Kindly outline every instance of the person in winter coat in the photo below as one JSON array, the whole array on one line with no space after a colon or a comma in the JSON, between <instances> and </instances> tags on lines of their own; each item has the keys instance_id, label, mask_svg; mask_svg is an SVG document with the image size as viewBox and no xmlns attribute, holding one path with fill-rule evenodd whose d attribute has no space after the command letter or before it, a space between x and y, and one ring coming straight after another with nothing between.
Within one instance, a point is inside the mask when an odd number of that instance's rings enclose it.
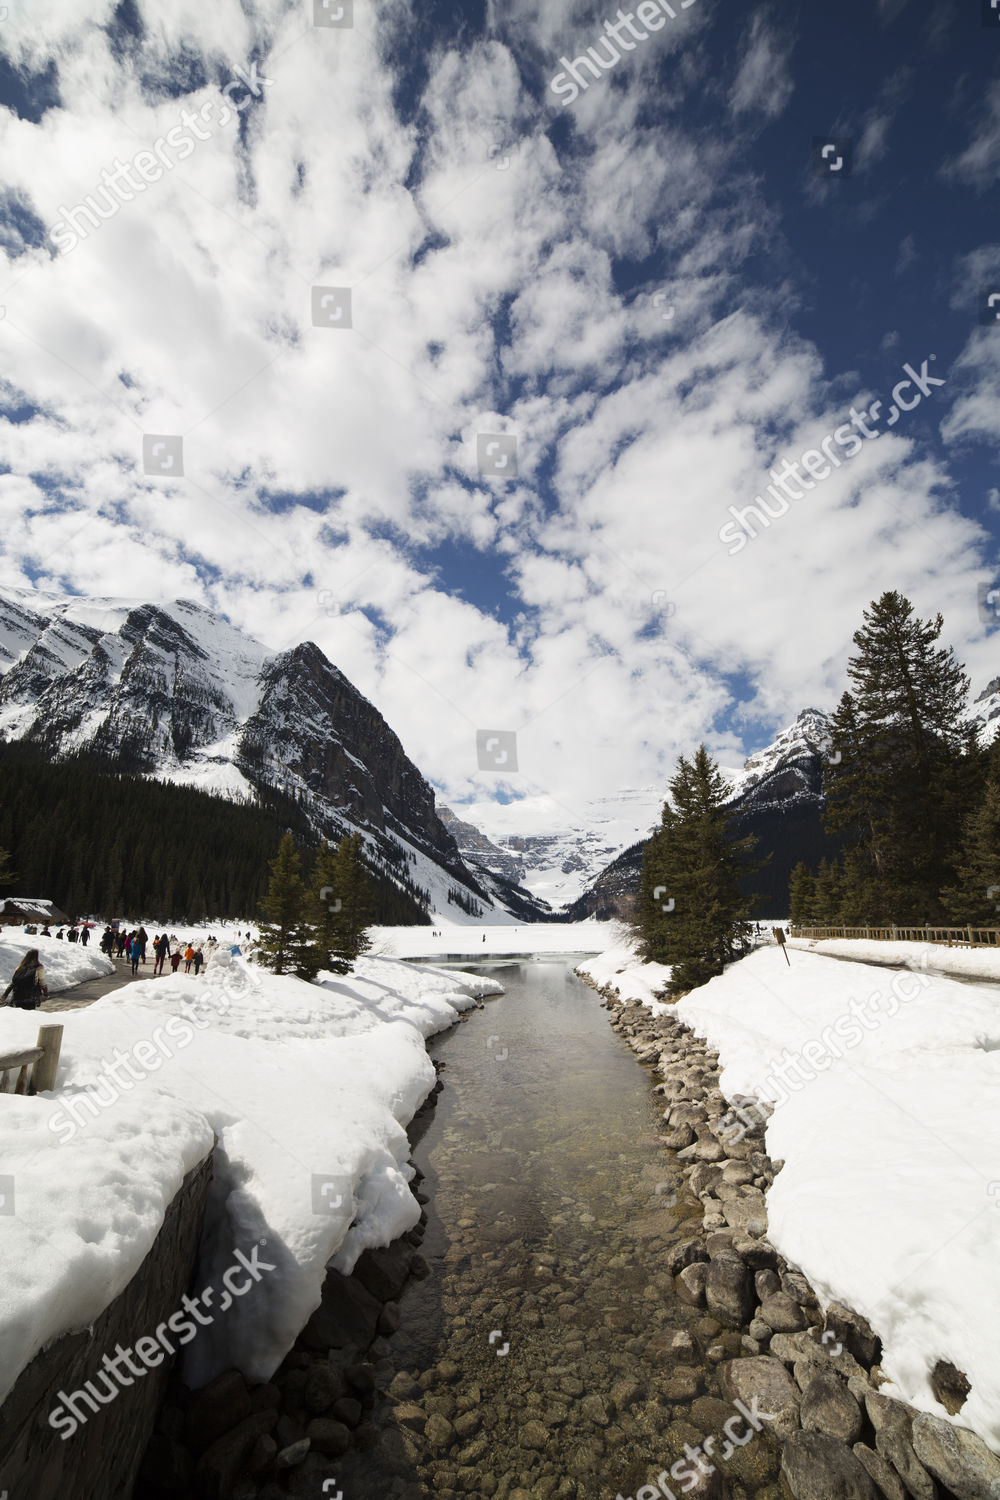
<instances>
[{"instance_id":1,"label":"person in winter coat","mask_svg":"<svg viewBox=\"0 0 1000 1500\"><path fill-rule=\"evenodd\" d=\"M189 942L184 951L185 967L185 974L190 973L192 962L195 956L193 948Z\"/></svg>"},{"instance_id":2,"label":"person in winter coat","mask_svg":"<svg viewBox=\"0 0 1000 1500\"><path fill-rule=\"evenodd\" d=\"M83 946L88 946L90 939L90 930L85 924L80 933L80 941Z\"/></svg>"},{"instance_id":3,"label":"person in winter coat","mask_svg":"<svg viewBox=\"0 0 1000 1500\"><path fill-rule=\"evenodd\" d=\"M79 934L75 925L68 930L67 936L67 940L74 943L78 941Z\"/></svg>"},{"instance_id":4,"label":"person in winter coat","mask_svg":"<svg viewBox=\"0 0 1000 1500\"><path fill-rule=\"evenodd\" d=\"M170 962L173 973L177 972L182 957L180 949L178 947L170 956Z\"/></svg>"},{"instance_id":5,"label":"person in winter coat","mask_svg":"<svg viewBox=\"0 0 1000 1500\"><path fill-rule=\"evenodd\" d=\"M156 961L154 965L154 975L163 973L165 960L170 956L170 942L167 934L163 933L154 940L154 952L156 956Z\"/></svg>"},{"instance_id":6,"label":"person in winter coat","mask_svg":"<svg viewBox=\"0 0 1000 1500\"><path fill-rule=\"evenodd\" d=\"M134 976L137 972L138 966L143 953L143 946L137 933L131 941L130 947L131 971Z\"/></svg>"},{"instance_id":7,"label":"person in winter coat","mask_svg":"<svg viewBox=\"0 0 1000 1500\"><path fill-rule=\"evenodd\" d=\"M194 951L193 958L194 972L197 977L204 962L204 955L200 944Z\"/></svg>"},{"instance_id":8,"label":"person in winter coat","mask_svg":"<svg viewBox=\"0 0 1000 1500\"><path fill-rule=\"evenodd\" d=\"M28 1010L35 1009L48 994L48 989L45 982L45 971L40 959L39 950L33 949L27 952L15 970L11 980L0 999L0 1003L6 1003L9 995L11 1006Z\"/></svg>"},{"instance_id":9,"label":"person in winter coat","mask_svg":"<svg viewBox=\"0 0 1000 1500\"><path fill-rule=\"evenodd\" d=\"M141 925L137 933L141 946L140 952L142 964L146 963L146 952L148 940L148 935L145 930Z\"/></svg>"}]
</instances>

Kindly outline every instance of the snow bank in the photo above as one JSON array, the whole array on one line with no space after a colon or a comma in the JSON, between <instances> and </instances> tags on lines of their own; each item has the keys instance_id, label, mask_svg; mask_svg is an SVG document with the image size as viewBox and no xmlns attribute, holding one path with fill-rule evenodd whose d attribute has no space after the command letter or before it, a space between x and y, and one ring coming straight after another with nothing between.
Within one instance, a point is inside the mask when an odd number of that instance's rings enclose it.
<instances>
[{"instance_id":1,"label":"snow bank","mask_svg":"<svg viewBox=\"0 0 1000 1500\"><path fill-rule=\"evenodd\" d=\"M654 1014L672 1012L674 1007L660 1001L657 996L663 992L670 978L671 970L668 966L653 963L638 964L632 942L623 933L619 943L592 959L586 960L576 967L576 972L588 978L600 990L612 990L623 1002L640 1001Z\"/></svg>"},{"instance_id":2,"label":"snow bank","mask_svg":"<svg viewBox=\"0 0 1000 1500\"><path fill-rule=\"evenodd\" d=\"M824 940L788 939L788 946L819 955L857 960L877 965L913 967L955 976L1000 981L1000 948L962 948L932 943L843 939Z\"/></svg>"},{"instance_id":3,"label":"snow bank","mask_svg":"<svg viewBox=\"0 0 1000 1500\"><path fill-rule=\"evenodd\" d=\"M823 1302L842 1300L868 1318L884 1340L883 1366L897 1394L920 1409L948 1418L930 1389L929 1375L938 1359L949 1360L966 1373L973 1389L958 1417L1000 1450L1000 1126L1000 991L907 970L891 976L877 968L801 953L789 968L774 948L753 954L677 1004L677 1017L718 1050L723 1067L721 1085L728 1098L740 1092L777 1103L766 1132L767 1153L786 1164L768 1195L769 1237L790 1261L802 1267Z\"/></svg>"},{"instance_id":4,"label":"snow bank","mask_svg":"<svg viewBox=\"0 0 1000 1500\"><path fill-rule=\"evenodd\" d=\"M7 985L20 960L33 948L37 948L46 972L46 980L50 993L54 994L83 981L100 977L114 972L114 965L97 947L100 937L100 930L92 931L91 942L86 946L57 939L31 935L5 927L0 938L0 994Z\"/></svg>"},{"instance_id":5,"label":"snow bank","mask_svg":"<svg viewBox=\"0 0 1000 1500\"><path fill-rule=\"evenodd\" d=\"M218 1285L235 1252L266 1241L260 1257L275 1267L192 1343L183 1375L196 1386L233 1363L254 1381L269 1377L319 1300L326 1264L348 1272L364 1247L384 1244L416 1223L420 1211L410 1191L406 1126L435 1081L423 1038L450 1025L482 995L502 992L497 982L369 957L346 979L326 975L315 985L218 959L203 976L168 976L132 983L82 1010L62 1014L64 1034L57 1090L33 1099L0 1096L0 1163L13 1184L15 1212L0 1216L0 1253L6 1272L0 1291L0 1401L37 1350L56 1336L90 1324L137 1271L185 1174L219 1142L198 1274L201 1285ZM0 1050L34 1042L37 1015L0 1010Z\"/></svg>"}]
</instances>

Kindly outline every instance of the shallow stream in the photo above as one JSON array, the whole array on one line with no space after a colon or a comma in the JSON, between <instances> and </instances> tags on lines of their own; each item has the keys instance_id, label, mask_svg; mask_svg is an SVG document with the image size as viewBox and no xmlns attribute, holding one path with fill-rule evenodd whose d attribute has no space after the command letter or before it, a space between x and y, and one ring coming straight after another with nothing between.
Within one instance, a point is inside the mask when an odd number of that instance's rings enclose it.
<instances>
[{"instance_id":1,"label":"shallow stream","mask_svg":"<svg viewBox=\"0 0 1000 1500\"><path fill-rule=\"evenodd\" d=\"M671 1245L701 1230L701 1205L685 1191L657 1137L663 1132L663 1100L653 1092L654 1079L612 1029L597 995L573 974L571 958L478 966L472 971L500 979L506 992L430 1045L430 1054L445 1065L438 1104L412 1136L429 1216L423 1251L434 1274L408 1286L402 1298L402 1326L389 1342L396 1375L392 1397L378 1409L382 1433L378 1450L343 1461L344 1500L359 1496L484 1495L600 1497L633 1496L733 1411L717 1399L715 1364L739 1352L739 1338L677 1298L663 1258ZM718 1494L748 1493L727 1482Z\"/></svg>"}]
</instances>

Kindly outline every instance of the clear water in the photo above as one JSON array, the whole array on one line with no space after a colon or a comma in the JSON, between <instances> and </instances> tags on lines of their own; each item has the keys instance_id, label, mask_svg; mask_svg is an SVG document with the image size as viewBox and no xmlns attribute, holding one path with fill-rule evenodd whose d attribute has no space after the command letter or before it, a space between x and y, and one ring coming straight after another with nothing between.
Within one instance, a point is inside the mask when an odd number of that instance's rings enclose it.
<instances>
[{"instance_id":1,"label":"clear water","mask_svg":"<svg viewBox=\"0 0 1000 1500\"><path fill-rule=\"evenodd\" d=\"M533 1495L628 1496L649 1482L692 1441L692 1400L717 1394L706 1346L723 1338L734 1355L739 1340L678 1300L662 1261L668 1246L700 1229L701 1206L682 1190L680 1177L657 1138L664 1128L653 1077L612 1029L598 996L572 974L572 960L482 966L473 971L500 978L506 992L430 1045L431 1054L446 1065L437 1106L413 1133L413 1159L425 1176L429 1220L423 1250L434 1274L403 1292L401 1330L390 1339L393 1367L424 1381L415 1401L459 1424L460 1436L439 1451L412 1449L402 1468L398 1432L379 1451L343 1461L345 1494L489 1494L521 1489ZM681 1359L667 1349L673 1333L690 1330L697 1345ZM391 1434L391 1403L385 1402L378 1416ZM701 1404L694 1417L726 1415Z\"/></svg>"}]
</instances>

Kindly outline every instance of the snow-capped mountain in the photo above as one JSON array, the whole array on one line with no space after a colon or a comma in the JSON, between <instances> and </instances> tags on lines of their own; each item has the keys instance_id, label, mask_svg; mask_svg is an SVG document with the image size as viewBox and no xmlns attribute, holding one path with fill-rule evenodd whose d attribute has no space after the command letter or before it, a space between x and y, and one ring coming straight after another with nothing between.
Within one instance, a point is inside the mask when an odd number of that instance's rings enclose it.
<instances>
[{"instance_id":1,"label":"snow-capped mountain","mask_svg":"<svg viewBox=\"0 0 1000 1500\"><path fill-rule=\"evenodd\" d=\"M557 909L575 901L618 853L647 835L659 819L664 793L660 788L624 789L615 795L592 799L573 807L541 794L510 804L478 803L460 808L461 818L451 825L465 860L479 869L519 872L513 877L536 897Z\"/></svg>"},{"instance_id":2,"label":"snow-capped mountain","mask_svg":"<svg viewBox=\"0 0 1000 1500\"><path fill-rule=\"evenodd\" d=\"M625 852L645 840L658 823L667 787L631 788L569 808L551 798L535 797L508 804L479 803L461 810L461 820L449 809L447 821L464 859L474 867L506 874L555 907L574 905ZM740 804L741 811L769 806L818 808L821 760L830 743L828 716L815 709L807 709L767 747L751 756L741 769L723 769L731 802Z\"/></svg>"},{"instance_id":3,"label":"snow-capped mountain","mask_svg":"<svg viewBox=\"0 0 1000 1500\"><path fill-rule=\"evenodd\" d=\"M84 752L127 769L223 795L254 797L258 789L277 787L300 800L318 834L331 838L356 829L363 834L370 863L405 890L425 892L431 909L464 921L483 908L485 919L531 918L521 891L509 906L498 882L489 889L464 865L454 838L437 815L434 793L377 710L310 641L278 654L240 632L221 617L196 603L87 599L0 589L0 738L32 742L53 759Z\"/></svg>"}]
</instances>

